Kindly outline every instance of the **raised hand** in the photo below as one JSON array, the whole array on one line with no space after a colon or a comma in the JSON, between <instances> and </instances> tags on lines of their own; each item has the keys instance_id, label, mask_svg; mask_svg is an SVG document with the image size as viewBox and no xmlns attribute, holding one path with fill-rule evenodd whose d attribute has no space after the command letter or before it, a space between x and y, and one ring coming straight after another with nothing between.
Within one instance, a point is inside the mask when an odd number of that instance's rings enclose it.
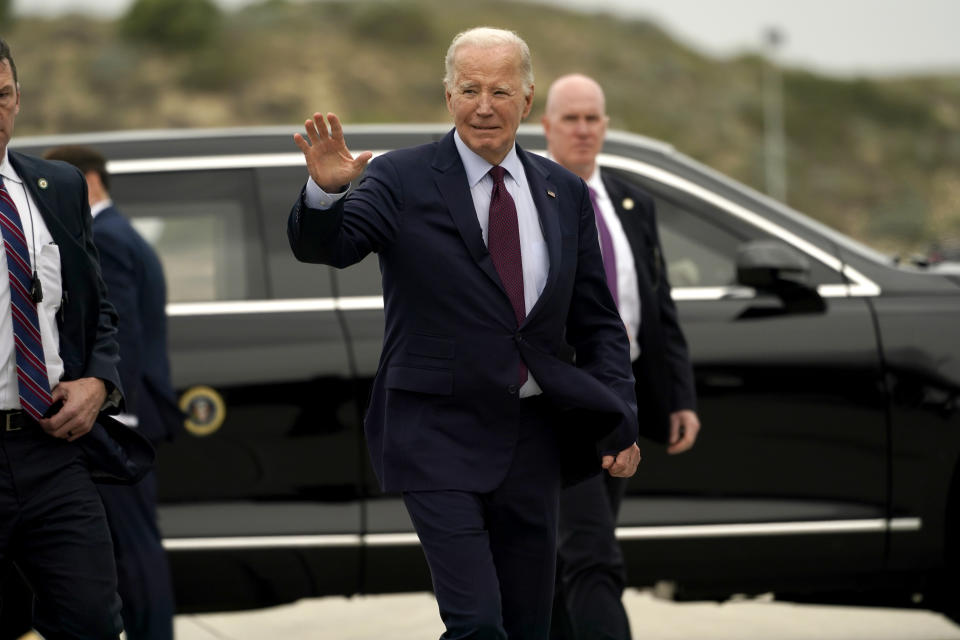
<instances>
[{"instance_id":1,"label":"raised hand","mask_svg":"<svg viewBox=\"0 0 960 640\"><path fill-rule=\"evenodd\" d=\"M305 121L306 137L299 133L294 134L294 141L304 154L308 171L313 180L325 191L333 193L359 177L366 165L372 157L372 152L366 151L354 158L345 145L342 126L337 116L329 112L326 117L329 122L329 133L323 114L317 112L312 118Z\"/></svg>"}]
</instances>

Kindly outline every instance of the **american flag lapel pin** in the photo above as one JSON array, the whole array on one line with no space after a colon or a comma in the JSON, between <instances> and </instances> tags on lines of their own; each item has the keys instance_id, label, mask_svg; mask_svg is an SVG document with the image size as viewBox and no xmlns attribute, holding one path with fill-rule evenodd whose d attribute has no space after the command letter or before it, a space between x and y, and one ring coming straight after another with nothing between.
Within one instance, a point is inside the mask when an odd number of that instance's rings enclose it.
<instances>
[{"instance_id":1,"label":"american flag lapel pin","mask_svg":"<svg viewBox=\"0 0 960 640\"><path fill-rule=\"evenodd\" d=\"M548 196L552 198L556 198L557 197L554 191L551 190L547 190L546 192Z\"/></svg>"}]
</instances>

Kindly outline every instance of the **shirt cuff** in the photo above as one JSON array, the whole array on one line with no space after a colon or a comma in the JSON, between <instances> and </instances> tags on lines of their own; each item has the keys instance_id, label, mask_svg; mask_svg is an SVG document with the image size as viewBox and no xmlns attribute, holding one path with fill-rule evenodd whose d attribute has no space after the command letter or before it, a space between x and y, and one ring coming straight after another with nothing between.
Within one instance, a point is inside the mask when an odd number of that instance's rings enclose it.
<instances>
[{"instance_id":1,"label":"shirt cuff","mask_svg":"<svg viewBox=\"0 0 960 640\"><path fill-rule=\"evenodd\" d=\"M337 202L345 196L347 192L346 187L341 193L329 194L322 189L311 177L306 184L304 196L304 201L308 208L312 209L325 210L332 208Z\"/></svg>"},{"instance_id":2,"label":"shirt cuff","mask_svg":"<svg viewBox=\"0 0 960 640\"><path fill-rule=\"evenodd\" d=\"M99 412L103 412L119 407L123 399L123 395L120 390L110 382L105 380L102 380L108 392L107 396L99 410Z\"/></svg>"}]
</instances>

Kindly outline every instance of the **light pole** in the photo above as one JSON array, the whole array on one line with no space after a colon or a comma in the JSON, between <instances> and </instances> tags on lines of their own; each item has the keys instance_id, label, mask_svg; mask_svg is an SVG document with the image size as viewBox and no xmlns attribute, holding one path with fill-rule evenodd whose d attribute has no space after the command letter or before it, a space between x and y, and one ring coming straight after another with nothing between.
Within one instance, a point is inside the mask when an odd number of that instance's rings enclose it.
<instances>
[{"instance_id":1,"label":"light pole","mask_svg":"<svg viewBox=\"0 0 960 640\"><path fill-rule=\"evenodd\" d=\"M763 77L762 88L764 108L764 150L765 184L768 195L785 203L787 195L786 153L784 131L782 78L777 60L777 49L784 40L784 34L775 27L769 27L764 33L765 61L763 67Z\"/></svg>"}]
</instances>

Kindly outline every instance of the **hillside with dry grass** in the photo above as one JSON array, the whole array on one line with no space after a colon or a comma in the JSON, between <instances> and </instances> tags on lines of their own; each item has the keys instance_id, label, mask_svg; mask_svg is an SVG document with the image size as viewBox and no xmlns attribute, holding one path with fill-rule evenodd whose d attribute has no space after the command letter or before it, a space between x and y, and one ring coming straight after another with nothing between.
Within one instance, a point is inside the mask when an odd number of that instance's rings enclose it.
<instances>
[{"instance_id":1,"label":"hillside with dry grass","mask_svg":"<svg viewBox=\"0 0 960 640\"><path fill-rule=\"evenodd\" d=\"M761 79L765 62L759 55L717 60L681 45L654 24L600 14L590 15L530 3L451 0L415 0L408 2L297 2L269 0L223 16L209 41L172 50L122 35L118 22L71 15L54 19L22 18L0 30L15 51L23 90L23 107L17 123L18 135L147 128L296 124L315 109L334 110L348 123L449 121L442 95L443 56L452 34L471 26L486 24L517 30L532 47L538 91L530 122L540 119L546 87L556 76L576 70L596 77L606 89L612 126L669 141L682 151L746 183L763 188L763 131ZM960 243L960 76L842 80L797 69L784 69L783 77L790 205L884 250L905 253L925 250L933 243Z\"/></svg>"}]
</instances>

